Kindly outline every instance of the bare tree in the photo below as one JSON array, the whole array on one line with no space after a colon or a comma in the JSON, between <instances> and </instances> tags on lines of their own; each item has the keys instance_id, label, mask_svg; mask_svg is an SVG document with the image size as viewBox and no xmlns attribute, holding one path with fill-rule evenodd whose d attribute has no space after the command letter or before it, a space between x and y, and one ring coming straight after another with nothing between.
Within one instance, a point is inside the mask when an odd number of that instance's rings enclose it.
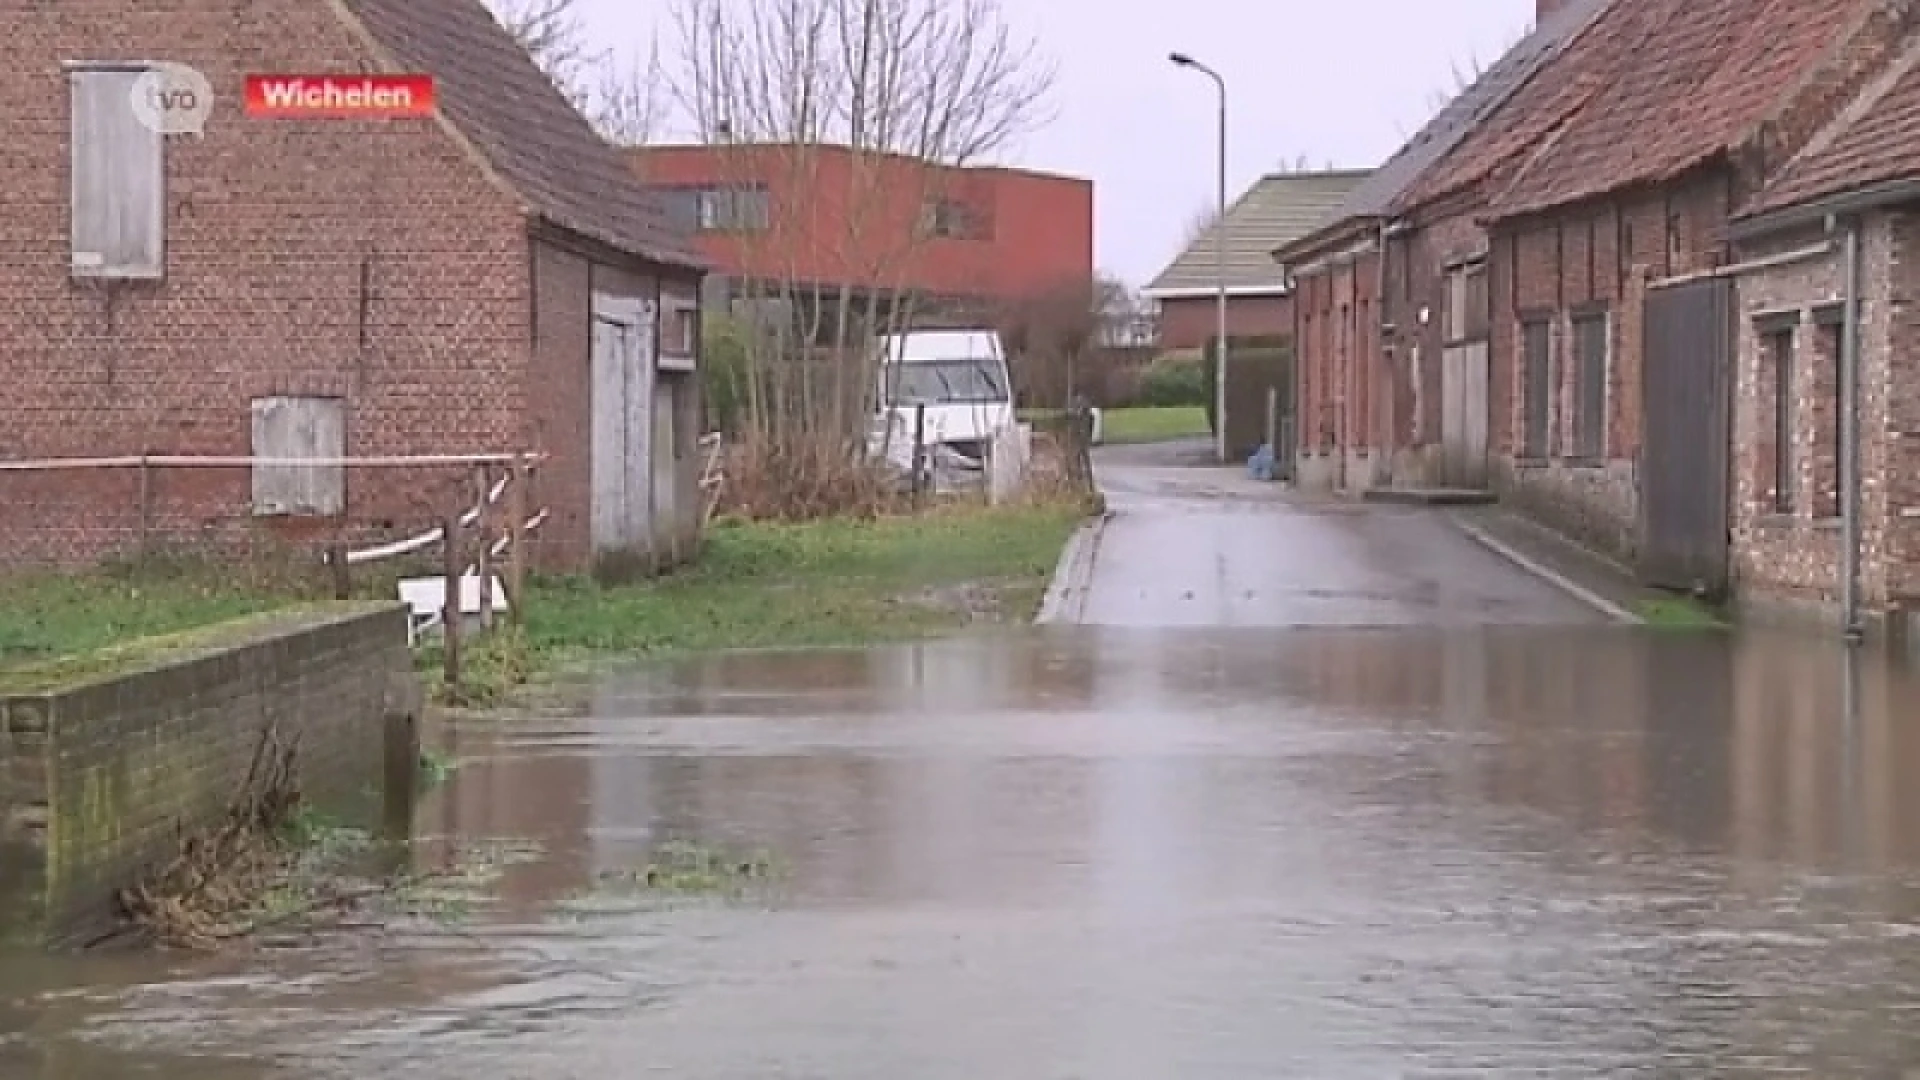
<instances>
[{"instance_id":1,"label":"bare tree","mask_svg":"<svg viewBox=\"0 0 1920 1080\"><path fill-rule=\"evenodd\" d=\"M645 57L624 68L617 67L610 61L598 66L599 75L588 110L589 118L603 137L619 146L634 147L646 144L660 132L669 102L664 72L657 40L652 42Z\"/></svg>"},{"instance_id":2,"label":"bare tree","mask_svg":"<svg viewBox=\"0 0 1920 1080\"><path fill-rule=\"evenodd\" d=\"M1185 234L1185 247L1191 247L1201 241L1214 227L1220 216L1220 211L1215 205L1209 204L1195 211L1189 218Z\"/></svg>"},{"instance_id":3,"label":"bare tree","mask_svg":"<svg viewBox=\"0 0 1920 1080\"><path fill-rule=\"evenodd\" d=\"M750 305L780 313L750 347L747 420L760 438L781 446L811 440L812 452L843 460L845 441L864 431L880 390L870 337L909 325L922 299L913 288L918 252L942 236L984 226L959 192L950 190L951 168L986 160L1044 121L1056 71L1032 42L1013 31L997 0L674 0L673 17L679 40L678 66L668 81L678 105L705 143L726 147L723 184L749 203L783 191L844 210L824 236L811 215L792 207L755 209L739 239L757 273L742 285ZM848 168L823 169L828 154L846 156Z\"/></svg>"},{"instance_id":4,"label":"bare tree","mask_svg":"<svg viewBox=\"0 0 1920 1080\"><path fill-rule=\"evenodd\" d=\"M549 77L576 105L584 109L588 105L591 74L605 62L606 53L591 50L579 6L580 0L492 0L495 12L501 23L520 43Z\"/></svg>"}]
</instances>

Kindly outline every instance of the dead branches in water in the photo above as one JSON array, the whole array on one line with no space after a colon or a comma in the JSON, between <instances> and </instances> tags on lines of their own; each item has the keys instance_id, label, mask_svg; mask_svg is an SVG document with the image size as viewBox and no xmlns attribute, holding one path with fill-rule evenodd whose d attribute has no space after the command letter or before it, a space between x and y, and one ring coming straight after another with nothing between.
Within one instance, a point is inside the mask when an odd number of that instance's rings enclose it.
<instances>
[{"instance_id":1,"label":"dead branches in water","mask_svg":"<svg viewBox=\"0 0 1920 1080\"><path fill-rule=\"evenodd\" d=\"M262 732L243 786L221 821L212 828L185 836L175 857L133 885L118 892L115 899L123 922L141 937L160 945L207 949L246 931L243 916L254 908L275 877L284 870L288 854L287 829L301 806L297 764L297 743L283 743L275 726Z\"/></svg>"}]
</instances>

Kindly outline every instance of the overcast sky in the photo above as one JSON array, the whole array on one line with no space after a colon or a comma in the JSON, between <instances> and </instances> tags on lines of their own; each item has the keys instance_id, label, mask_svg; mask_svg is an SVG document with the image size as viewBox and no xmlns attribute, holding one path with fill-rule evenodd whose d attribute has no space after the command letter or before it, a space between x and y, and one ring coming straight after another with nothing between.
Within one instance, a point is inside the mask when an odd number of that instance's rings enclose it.
<instances>
[{"instance_id":1,"label":"overcast sky","mask_svg":"<svg viewBox=\"0 0 1920 1080\"><path fill-rule=\"evenodd\" d=\"M1375 166L1424 121L1460 70L1491 60L1531 24L1535 0L1002 0L1009 17L1039 39L1060 68L1052 122L1004 156L1013 164L1089 177L1095 182L1097 266L1141 286L1175 255L1194 216L1213 202L1215 183L1215 89L1204 76L1169 65L1168 51L1186 51L1221 72L1229 86L1229 198L1267 170L1305 155L1315 166ZM584 0L592 30L605 46L639 51L657 30L669 60L673 48L663 0Z\"/></svg>"}]
</instances>

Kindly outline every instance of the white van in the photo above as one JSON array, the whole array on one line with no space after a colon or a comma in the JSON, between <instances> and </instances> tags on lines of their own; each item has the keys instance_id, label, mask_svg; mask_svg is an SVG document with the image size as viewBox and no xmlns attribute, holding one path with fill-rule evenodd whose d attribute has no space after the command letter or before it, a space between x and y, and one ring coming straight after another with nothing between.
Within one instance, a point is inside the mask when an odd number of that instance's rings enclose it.
<instances>
[{"instance_id":1,"label":"white van","mask_svg":"<svg viewBox=\"0 0 1920 1080\"><path fill-rule=\"evenodd\" d=\"M880 365L879 413L873 434L877 451L902 464L911 462L918 406L924 406L924 438L936 458L935 466L946 464L969 470L981 468L994 436L1017 423L1009 368L999 333L990 329L912 331L878 338Z\"/></svg>"}]
</instances>

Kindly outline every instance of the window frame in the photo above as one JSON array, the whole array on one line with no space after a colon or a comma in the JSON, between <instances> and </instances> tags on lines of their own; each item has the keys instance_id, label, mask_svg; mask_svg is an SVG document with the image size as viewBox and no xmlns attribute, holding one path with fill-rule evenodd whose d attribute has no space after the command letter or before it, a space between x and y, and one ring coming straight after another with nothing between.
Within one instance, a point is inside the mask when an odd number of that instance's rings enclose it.
<instances>
[{"instance_id":1,"label":"window frame","mask_svg":"<svg viewBox=\"0 0 1920 1080\"><path fill-rule=\"evenodd\" d=\"M348 502L346 468L339 464L320 466L255 463L251 467L250 513L255 518L326 519L344 516ZM303 405L323 407L317 415L335 429L318 437L317 458L345 458L349 435L347 399L342 395L278 393L256 396L249 401L251 455L256 458L298 459L301 455L268 445L275 432L266 429L276 404L293 413ZM303 502L300 494L321 491L319 497ZM282 488L279 499L272 498L276 484ZM321 480L312 479L315 473L321 474Z\"/></svg>"},{"instance_id":2,"label":"window frame","mask_svg":"<svg viewBox=\"0 0 1920 1080\"><path fill-rule=\"evenodd\" d=\"M1554 397L1558 382L1555 362L1552 318L1545 315L1522 316L1518 323L1518 338L1521 356L1522 404L1521 457L1543 462L1552 456ZM1540 349L1534 350L1536 332Z\"/></svg>"},{"instance_id":3,"label":"window frame","mask_svg":"<svg viewBox=\"0 0 1920 1080\"><path fill-rule=\"evenodd\" d=\"M1605 309L1589 309L1572 313L1569 321L1574 371L1570 455L1580 461L1604 461L1610 451L1608 422L1612 360L1612 313ZM1597 344L1598 356L1590 355L1590 348Z\"/></svg>"},{"instance_id":4,"label":"window frame","mask_svg":"<svg viewBox=\"0 0 1920 1080\"><path fill-rule=\"evenodd\" d=\"M117 281L157 281L165 278L168 249L168 197L166 135L139 122L133 111L130 84L155 70L154 63L84 61L65 64L68 87L67 101L69 253L69 274L75 280ZM82 106L95 100L82 91L87 81L98 76L127 80L126 129L111 125L102 135L111 148L93 153L86 152L94 143L83 126L90 118ZM100 242L119 231L111 224L94 224L99 218L111 222L132 208L145 215L148 222L140 260L127 260L106 249L115 245ZM115 201L125 193L119 184L102 189L97 179L90 183L97 169L116 180L131 175L150 176L146 191L116 212ZM130 134L140 130L152 150L137 172L125 168ZM91 198L106 199L108 204L91 213Z\"/></svg>"}]
</instances>

